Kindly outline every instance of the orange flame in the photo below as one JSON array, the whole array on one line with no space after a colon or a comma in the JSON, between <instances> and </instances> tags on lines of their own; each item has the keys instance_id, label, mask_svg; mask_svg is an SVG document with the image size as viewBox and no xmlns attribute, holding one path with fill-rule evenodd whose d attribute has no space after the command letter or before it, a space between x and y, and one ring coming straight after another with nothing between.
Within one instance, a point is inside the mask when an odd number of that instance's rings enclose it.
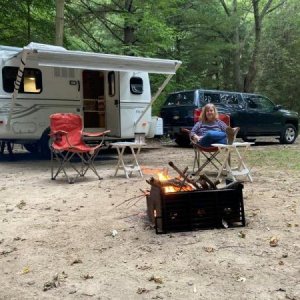
<instances>
[{"instance_id":1,"label":"orange flame","mask_svg":"<svg viewBox=\"0 0 300 300\"><path fill-rule=\"evenodd\" d=\"M190 191L194 189L193 187L186 183L181 187L182 188L171 185L167 186L164 187L164 192L167 193L172 193L180 191ZM164 172L165 173L160 172L156 174L158 178L161 182L166 181L172 179L168 174Z\"/></svg>"},{"instance_id":2,"label":"orange flame","mask_svg":"<svg viewBox=\"0 0 300 300\"><path fill-rule=\"evenodd\" d=\"M161 181L162 182L173 179L168 175L168 168L151 168L143 166L141 166L143 174L152 175L156 176L157 177L159 181ZM188 183L185 183L181 188L173 185L171 184L167 186L166 185L163 189L165 193L172 193L180 191L190 191L196 189Z\"/></svg>"}]
</instances>

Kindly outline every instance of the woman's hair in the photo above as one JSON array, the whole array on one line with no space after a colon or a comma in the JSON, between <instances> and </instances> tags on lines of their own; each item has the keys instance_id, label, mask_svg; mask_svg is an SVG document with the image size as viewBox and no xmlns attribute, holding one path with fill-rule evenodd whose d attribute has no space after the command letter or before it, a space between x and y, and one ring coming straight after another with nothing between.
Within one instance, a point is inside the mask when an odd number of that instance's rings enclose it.
<instances>
[{"instance_id":1,"label":"woman's hair","mask_svg":"<svg viewBox=\"0 0 300 300\"><path fill-rule=\"evenodd\" d=\"M200 114L199 120L201 120L203 122L207 122L207 120L206 113L208 109L212 108L214 110L214 114L215 120L218 119L219 115L217 109L214 104L210 103L206 104L202 109L201 116Z\"/></svg>"}]
</instances>

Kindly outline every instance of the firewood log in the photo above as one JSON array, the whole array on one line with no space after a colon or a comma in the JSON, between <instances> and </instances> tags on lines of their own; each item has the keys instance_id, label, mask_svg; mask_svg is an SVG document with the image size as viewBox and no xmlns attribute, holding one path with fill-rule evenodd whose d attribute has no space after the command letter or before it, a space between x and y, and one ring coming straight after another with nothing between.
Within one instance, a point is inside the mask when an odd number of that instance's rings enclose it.
<instances>
[{"instance_id":1,"label":"firewood log","mask_svg":"<svg viewBox=\"0 0 300 300\"><path fill-rule=\"evenodd\" d=\"M180 176L184 178L185 176L185 174L180 170L179 170L178 166L177 168L171 160L169 163L169 164ZM186 181L193 185L196 189L200 189L199 185L195 182L197 181L195 181L190 178L186 177Z\"/></svg>"}]
</instances>

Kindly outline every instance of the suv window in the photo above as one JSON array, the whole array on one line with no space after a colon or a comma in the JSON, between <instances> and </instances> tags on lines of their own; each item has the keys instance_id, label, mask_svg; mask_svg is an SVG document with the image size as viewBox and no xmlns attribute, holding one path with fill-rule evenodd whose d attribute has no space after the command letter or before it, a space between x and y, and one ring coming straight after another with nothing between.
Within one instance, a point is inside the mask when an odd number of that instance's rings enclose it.
<instances>
[{"instance_id":1,"label":"suv window","mask_svg":"<svg viewBox=\"0 0 300 300\"><path fill-rule=\"evenodd\" d=\"M223 104L232 105L239 105L240 100L238 96L240 95L236 94L232 94L222 93L220 96L221 100Z\"/></svg>"},{"instance_id":2,"label":"suv window","mask_svg":"<svg viewBox=\"0 0 300 300\"><path fill-rule=\"evenodd\" d=\"M220 96L220 93L204 93L204 99L203 99L205 103L209 103L218 104L221 102Z\"/></svg>"},{"instance_id":3,"label":"suv window","mask_svg":"<svg viewBox=\"0 0 300 300\"><path fill-rule=\"evenodd\" d=\"M265 112L270 112L274 110L274 105L268 98L261 96L257 95L253 95L251 96L247 96L245 99L249 109L253 109Z\"/></svg>"},{"instance_id":4,"label":"suv window","mask_svg":"<svg viewBox=\"0 0 300 300\"><path fill-rule=\"evenodd\" d=\"M194 91L190 91L192 92L184 92L180 93L172 94L169 95L166 102L165 103L166 106L177 105L193 105L194 103Z\"/></svg>"}]
</instances>

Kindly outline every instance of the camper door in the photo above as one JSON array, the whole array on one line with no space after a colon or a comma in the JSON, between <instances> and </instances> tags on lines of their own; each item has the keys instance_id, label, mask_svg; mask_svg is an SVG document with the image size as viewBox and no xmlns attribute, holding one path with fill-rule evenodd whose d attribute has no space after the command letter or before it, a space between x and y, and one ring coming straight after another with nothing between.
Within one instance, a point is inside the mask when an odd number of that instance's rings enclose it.
<instances>
[{"instance_id":1,"label":"camper door","mask_svg":"<svg viewBox=\"0 0 300 300\"><path fill-rule=\"evenodd\" d=\"M119 72L111 71L107 72L105 87L106 86L107 87L105 92L106 104L106 128L110 130L111 130L110 135L112 136L119 137L121 136L120 125L120 91Z\"/></svg>"},{"instance_id":2,"label":"camper door","mask_svg":"<svg viewBox=\"0 0 300 300\"><path fill-rule=\"evenodd\" d=\"M111 130L110 135L118 137L120 136L120 126L119 83L119 77L117 72L109 71L87 70L82 71L83 93L83 107L84 127L88 129L100 129L102 130L107 129Z\"/></svg>"}]
</instances>

